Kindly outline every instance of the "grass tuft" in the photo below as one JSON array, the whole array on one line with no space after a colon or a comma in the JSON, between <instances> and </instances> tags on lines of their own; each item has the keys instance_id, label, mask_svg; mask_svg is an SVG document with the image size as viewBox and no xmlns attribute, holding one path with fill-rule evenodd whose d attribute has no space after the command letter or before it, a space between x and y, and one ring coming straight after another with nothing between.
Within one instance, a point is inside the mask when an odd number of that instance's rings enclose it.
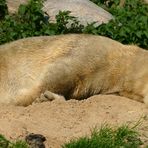
<instances>
[{"instance_id":1,"label":"grass tuft","mask_svg":"<svg viewBox=\"0 0 148 148\"><path fill-rule=\"evenodd\" d=\"M99 130L95 128L92 132L90 137L85 136L78 139L71 140L70 142L63 145L62 148L138 148L143 144L139 137L139 134L134 129L130 128L129 127L125 125L117 128L116 129L109 127L111 126L105 125L101 127L100 130Z\"/></svg>"},{"instance_id":2,"label":"grass tuft","mask_svg":"<svg viewBox=\"0 0 148 148\"><path fill-rule=\"evenodd\" d=\"M15 142L11 142L8 140L2 135L0 135L0 148L29 148L29 147L25 141L18 140Z\"/></svg>"}]
</instances>

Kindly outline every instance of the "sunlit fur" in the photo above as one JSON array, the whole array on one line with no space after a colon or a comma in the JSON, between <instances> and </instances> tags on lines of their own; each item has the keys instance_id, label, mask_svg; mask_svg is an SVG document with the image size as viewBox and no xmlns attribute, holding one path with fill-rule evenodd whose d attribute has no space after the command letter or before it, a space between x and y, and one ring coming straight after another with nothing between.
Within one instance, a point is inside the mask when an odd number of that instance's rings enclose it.
<instances>
[{"instance_id":1,"label":"sunlit fur","mask_svg":"<svg viewBox=\"0 0 148 148\"><path fill-rule=\"evenodd\" d=\"M63 96L67 99L83 99L96 94L114 94L127 97L148 104L148 51L147 51L135 46L127 46L106 37L90 35L74 34L70 34L68 35L34 37L20 40L5 44L0 46L0 103L19 105L25 106L30 104L43 93L47 90Z\"/></svg>"}]
</instances>

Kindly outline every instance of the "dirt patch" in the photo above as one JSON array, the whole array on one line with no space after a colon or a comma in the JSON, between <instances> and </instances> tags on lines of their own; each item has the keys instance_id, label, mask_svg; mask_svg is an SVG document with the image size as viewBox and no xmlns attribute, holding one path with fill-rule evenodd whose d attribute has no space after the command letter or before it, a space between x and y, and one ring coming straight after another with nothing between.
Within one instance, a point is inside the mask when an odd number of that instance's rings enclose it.
<instances>
[{"instance_id":1,"label":"dirt patch","mask_svg":"<svg viewBox=\"0 0 148 148\"><path fill-rule=\"evenodd\" d=\"M8 138L12 140L18 139L24 139L25 136L30 133L41 134L45 136L47 140L46 143L47 148L59 148L61 144L62 144L74 138L90 134L92 128L96 126L100 126L104 123L109 123L112 125L119 125L125 123L134 123L138 121L142 116L142 122L139 126L138 129L140 132L143 140L148 144L148 120L146 116L148 115L148 108L146 108L145 104L140 103L123 97L108 95L109 96L97 95L99 96L94 96L82 101L72 100L67 101L61 100L57 100L50 102L46 102L44 103L31 105L27 107L20 107L1 105L0 108L0 133L5 135Z\"/></svg>"}]
</instances>

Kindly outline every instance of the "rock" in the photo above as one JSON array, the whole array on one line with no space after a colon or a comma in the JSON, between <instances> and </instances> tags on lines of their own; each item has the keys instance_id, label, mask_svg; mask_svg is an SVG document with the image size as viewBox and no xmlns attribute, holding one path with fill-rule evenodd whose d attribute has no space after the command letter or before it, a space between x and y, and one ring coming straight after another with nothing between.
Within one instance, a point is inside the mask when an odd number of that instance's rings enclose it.
<instances>
[{"instance_id":1,"label":"rock","mask_svg":"<svg viewBox=\"0 0 148 148\"><path fill-rule=\"evenodd\" d=\"M55 21L55 15L58 14L59 10L65 11L67 10L71 11L71 15L77 17L81 24L86 25L87 25L87 23L97 22L97 25L99 25L103 23L107 23L109 20L113 19L113 16L109 13L103 9L92 2L88 0L57 0L51 1L53 0L48 0L45 2L44 9L49 15L51 20L54 21Z\"/></svg>"},{"instance_id":2,"label":"rock","mask_svg":"<svg viewBox=\"0 0 148 148\"><path fill-rule=\"evenodd\" d=\"M59 11L59 10L66 11L71 11L71 15L77 17L81 24L86 25L88 24L86 23L98 22L95 24L99 25L103 23L107 23L109 20L113 19L113 16L109 13L103 9L92 2L88 0L52 0L49 0L45 1L43 10L45 11L49 14L51 22L55 22L55 15L57 15ZM7 0L9 11L10 12L12 13L16 11L21 3L25 3L28 1L26 0Z\"/></svg>"},{"instance_id":3,"label":"rock","mask_svg":"<svg viewBox=\"0 0 148 148\"><path fill-rule=\"evenodd\" d=\"M43 135L39 134L35 134L31 133L32 134L27 135L25 139L28 144L29 144L30 148L45 148L44 141L46 141L46 139Z\"/></svg>"}]
</instances>

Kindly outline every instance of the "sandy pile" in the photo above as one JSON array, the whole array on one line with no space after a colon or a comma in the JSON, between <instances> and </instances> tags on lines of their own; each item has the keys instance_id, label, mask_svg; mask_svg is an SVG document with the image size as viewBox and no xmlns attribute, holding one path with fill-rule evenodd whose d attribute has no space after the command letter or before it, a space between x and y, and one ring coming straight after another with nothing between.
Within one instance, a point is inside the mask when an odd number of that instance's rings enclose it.
<instances>
[{"instance_id":1,"label":"sandy pile","mask_svg":"<svg viewBox=\"0 0 148 148\"><path fill-rule=\"evenodd\" d=\"M70 140L70 139L86 135L86 134L90 134L92 128L96 126L100 126L104 123L108 123L112 124L119 125L123 123L134 123L138 121L141 117L145 117L141 119L142 123L139 125L138 129L140 132L144 141L148 143L148 109L144 104L122 97L109 95L108 96L98 95L81 101L73 100L66 101L62 100L57 100L50 102L46 102L44 103L31 105L27 107L22 107L8 106L0 105L0 133L5 135L8 139L23 139L27 134L32 133L41 134L45 136L47 140L46 143L47 148L58 148L62 144Z\"/></svg>"}]
</instances>

